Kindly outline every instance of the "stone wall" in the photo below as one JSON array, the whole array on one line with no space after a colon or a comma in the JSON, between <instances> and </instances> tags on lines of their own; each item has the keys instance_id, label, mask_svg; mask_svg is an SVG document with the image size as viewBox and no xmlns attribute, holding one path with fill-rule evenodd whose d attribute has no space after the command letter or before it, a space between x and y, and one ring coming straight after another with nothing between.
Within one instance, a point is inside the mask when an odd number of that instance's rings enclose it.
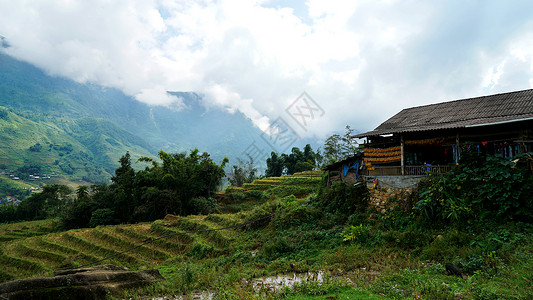
<instances>
[{"instance_id":1,"label":"stone wall","mask_svg":"<svg viewBox=\"0 0 533 300\"><path fill-rule=\"evenodd\" d=\"M412 192L417 186L421 179L422 179L426 176L365 176L365 179L370 192L370 207L375 209L378 213L384 213L398 204L403 199L410 196ZM391 197L396 197L396 200L388 201Z\"/></svg>"},{"instance_id":2,"label":"stone wall","mask_svg":"<svg viewBox=\"0 0 533 300\"><path fill-rule=\"evenodd\" d=\"M403 189L411 189L416 187L420 180L426 176L364 176L364 180L365 179L369 188L380 187L384 188Z\"/></svg>"},{"instance_id":3,"label":"stone wall","mask_svg":"<svg viewBox=\"0 0 533 300\"><path fill-rule=\"evenodd\" d=\"M398 204L398 201L388 201L390 198L395 197L398 199L400 198L409 196L412 193L413 189L398 189L394 188L372 187L369 189L370 197L369 202L369 206L374 209L379 213L384 213Z\"/></svg>"}]
</instances>

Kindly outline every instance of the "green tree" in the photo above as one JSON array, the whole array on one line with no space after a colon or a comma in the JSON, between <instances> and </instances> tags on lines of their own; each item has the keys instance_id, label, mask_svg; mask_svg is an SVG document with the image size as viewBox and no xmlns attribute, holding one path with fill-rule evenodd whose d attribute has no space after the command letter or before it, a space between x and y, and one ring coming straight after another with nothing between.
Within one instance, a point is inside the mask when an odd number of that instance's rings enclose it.
<instances>
[{"instance_id":1,"label":"green tree","mask_svg":"<svg viewBox=\"0 0 533 300\"><path fill-rule=\"evenodd\" d=\"M113 206L111 208L116 214L119 220L124 221L131 221L131 217L135 208L134 194L135 184L135 171L131 165L131 157L128 151L124 156L119 159L120 167L115 170L115 175L111 179L113 183L110 187L114 194Z\"/></svg>"},{"instance_id":2,"label":"green tree","mask_svg":"<svg viewBox=\"0 0 533 300\"><path fill-rule=\"evenodd\" d=\"M283 167L283 162L276 152L271 152L271 157L267 158L266 165L267 163L267 168L265 172L265 176L270 177L278 177L282 175L283 170L284 166Z\"/></svg>"},{"instance_id":3,"label":"green tree","mask_svg":"<svg viewBox=\"0 0 533 300\"><path fill-rule=\"evenodd\" d=\"M17 206L17 220L31 220L42 219L52 217L59 217L64 209L70 202L70 197L73 191L68 186L55 184L53 185L48 185L44 187L42 192L36 193L25 199Z\"/></svg>"},{"instance_id":4,"label":"green tree","mask_svg":"<svg viewBox=\"0 0 533 300\"><path fill-rule=\"evenodd\" d=\"M326 162L326 164L334 162L339 160L342 159L343 155L341 147L342 142L342 138L339 134L334 134L332 135L326 139L324 146L324 153L323 155Z\"/></svg>"},{"instance_id":5,"label":"green tree","mask_svg":"<svg viewBox=\"0 0 533 300\"><path fill-rule=\"evenodd\" d=\"M353 136L353 128L352 130L348 124L345 128L345 133L343 137L342 138L342 144L340 145L342 156L345 158L357 155L359 152L359 145L357 141Z\"/></svg>"},{"instance_id":6,"label":"green tree","mask_svg":"<svg viewBox=\"0 0 533 300\"><path fill-rule=\"evenodd\" d=\"M170 154L163 151L158 152L162 165L152 159L144 157L139 160L149 162L153 165L138 173L136 179L138 208L135 213L140 219L145 219L155 216L162 217L166 213L180 214L184 215L186 214L195 213L194 207L191 203L192 198L202 197L209 198L216 190L225 174L224 169L229 160L225 158L220 165L213 162L208 153L199 154L198 150L194 149L188 155L184 153L174 154Z\"/></svg>"}]
</instances>

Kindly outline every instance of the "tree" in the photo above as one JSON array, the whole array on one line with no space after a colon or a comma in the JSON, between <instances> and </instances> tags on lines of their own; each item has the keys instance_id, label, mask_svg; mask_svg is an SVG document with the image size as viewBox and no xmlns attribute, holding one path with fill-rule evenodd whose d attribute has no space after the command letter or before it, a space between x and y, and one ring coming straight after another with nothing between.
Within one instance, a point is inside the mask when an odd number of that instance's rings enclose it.
<instances>
[{"instance_id":1,"label":"tree","mask_svg":"<svg viewBox=\"0 0 533 300\"><path fill-rule=\"evenodd\" d=\"M253 158L249 155L249 161L245 162L238 158L238 165L233 165L232 169L228 172L227 176L229 180L231 185L234 186L241 187L245 183L250 183L256 178L256 174L257 170L254 166Z\"/></svg>"},{"instance_id":2,"label":"tree","mask_svg":"<svg viewBox=\"0 0 533 300\"><path fill-rule=\"evenodd\" d=\"M283 167L283 162L279 156L274 152L271 152L271 157L267 158L266 165L267 163L267 168L265 172L265 176L270 177L278 177L282 175L283 170L284 166Z\"/></svg>"},{"instance_id":3,"label":"tree","mask_svg":"<svg viewBox=\"0 0 533 300\"><path fill-rule=\"evenodd\" d=\"M324 145L324 152L323 156L326 161L326 163L331 163L340 160L342 157L342 152L341 148L342 138L341 136L337 134L333 134L333 135L327 138Z\"/></svg>"},{"instance_id":4,"label":"tree","mask_svg":"<svg viewBox=\"0 0 533 300\"><path fill-rule=\"evenodd\" d=\"M343 136L337 135L339 134L334 134L327 138L324 145L324 151L323 155L324 163L327 164L335 162L358 154L359 152L358 144L357 140L353 136L353 130L347 125Z\"/></svg>"},{"instance_id":5,"label":"tree","mask_svg":"<svg viewBox=\"0 0 533 300\"><path fill-rule=\"evenodd\" d=\"M72 194L72 190L68 186L55 184L53 185L48 185L44 186L43 191L32 195L21 202L17 208L17 220L34 220L60 216L63 210L70 202L70 195Z\"/></svg>"},{"instance_id":6,"label":"tree","mask_svg":"<svg viewBox=\"0 0 533 300\"><path fill-rule=\"evenodd\" d=\"M130 221L135 207L134 195L135 183L135 171L131 165L131 157L128 151L119 159L120 167L115 170L115 175L111 179L113 183L110 187L114 194L114 198L112 210L115 212L118 219L124 221Z\"/></svg>"},{"instance_id":7,"label":"tree","mask_svg":"<svg viewBox=\"0 0 533 300\"><path fill-rule=\"evenodd\" d=\"M353 130L351 129L349 125L348 124L345 128L345 133L342 139L341 149L342 155L344 158L351 157L356 155L360 152L359 151L358 147L359 145L357 141L353 136Z\"/></svg>"},{"instance_id":8,"label":"tree","mask_svg":"<svg viewBox=\"0 0 533 300\"><path fill-rule=\"evenodd\" d=\"M162 165L150 158L142 157L140 161L150 162L152 166L148 167L144 170L137 173L136 179L138 208L134 215L143 220L154 216L163 217L165 213L179 214L183 215L194 213L194 207L191 203L192 198L202 197L209 198L220 184L222 179L225 175L224 168L229 161L226 157L220 165L213 162L208 153L199 154L198 149L194 149L187 155L186 153L172 154L160 151L159 155ZM154 212L154 208L159 210Z\"/></svg>"}]
</instances>

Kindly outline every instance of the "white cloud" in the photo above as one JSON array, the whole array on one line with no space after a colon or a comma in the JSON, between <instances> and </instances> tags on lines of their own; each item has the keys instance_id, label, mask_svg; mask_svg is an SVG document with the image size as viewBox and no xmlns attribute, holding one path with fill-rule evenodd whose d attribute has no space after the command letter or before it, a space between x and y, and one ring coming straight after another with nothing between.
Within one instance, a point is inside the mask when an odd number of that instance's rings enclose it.
<instances>
[{"instance_id":1,"label":"white cloud","mask_svg":"<svg viewBox=\"0 0 533 300\"><path fill-rule=\"evenodd\" d=\"M289 7L283 1L217 0L180 1L166 0L107 1L57 0L22 0L16 1L0 0L0 11L5 12L0 19L0 34L7 38L12 47L4 50L11 55L34 64L53 74L69 77L80 82L91 82L118 88L142 101L156 105L166 105L180 99L167 95L165 91L194 91L206 95L206 105L219 105L233 111L238 110L250 117L259 128L266 129L269 121L279 116L290 119L283 110L305 90L325 110L324 116L310 123L306 131L298 132L304 136L314 134L321 137L343 129L346 124L357 130L370 130L402 108L460 98L533 87L533 18L529 13L533 7L527 0L513 3L476 1L472 2L374 1L302 1Z\"/></svg>"}]
</instances>

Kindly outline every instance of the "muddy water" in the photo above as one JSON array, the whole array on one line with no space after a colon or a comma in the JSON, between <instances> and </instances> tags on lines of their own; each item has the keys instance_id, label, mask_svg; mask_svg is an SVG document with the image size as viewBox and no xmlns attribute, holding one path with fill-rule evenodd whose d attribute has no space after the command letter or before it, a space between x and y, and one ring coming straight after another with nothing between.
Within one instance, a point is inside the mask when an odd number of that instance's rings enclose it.
<instances>
[{"instance_id":1,"label":"muddy water","mask_svg":"<svg viewBox=\"0 0 533 300\"><path fill-rule=\"evenodd\" d=\"M252 289L258 294L270 294L286 287L292 287L295 283L299 283L309 281L313 281L324 282L324 274L323 270L318 272L291 273L274 276L263 277L255 278L249 281L244 279L240 282L243 286L247 286L251 285ZM350 284L354 285L358 282L363 281L373 281L379 276L380 272L368 271L363 268L362 269L350 272L344 272L332 275L330 278L341 278L345 280ZM210 300L214 298L214 292L210 291L202 291L181 296L163 297L156 297L151 299L156 300L180 299L187 300L191 299Z\"/></svg>"},{"instance_id":2,"label":"muddy water","mask_svg":"<svg viewBox=\"0 0 533 300\"><path fill-rule=\"evenodd\" d=\"M296 283L308 281L314 281L323 282L323 272L322 271L318 272L294 273L285 274L281 275L266 277L255 278L251 281L253 290L257 293L273 291L279 290L285 287L292 287Z\"/></svg>"}]
</instances>

